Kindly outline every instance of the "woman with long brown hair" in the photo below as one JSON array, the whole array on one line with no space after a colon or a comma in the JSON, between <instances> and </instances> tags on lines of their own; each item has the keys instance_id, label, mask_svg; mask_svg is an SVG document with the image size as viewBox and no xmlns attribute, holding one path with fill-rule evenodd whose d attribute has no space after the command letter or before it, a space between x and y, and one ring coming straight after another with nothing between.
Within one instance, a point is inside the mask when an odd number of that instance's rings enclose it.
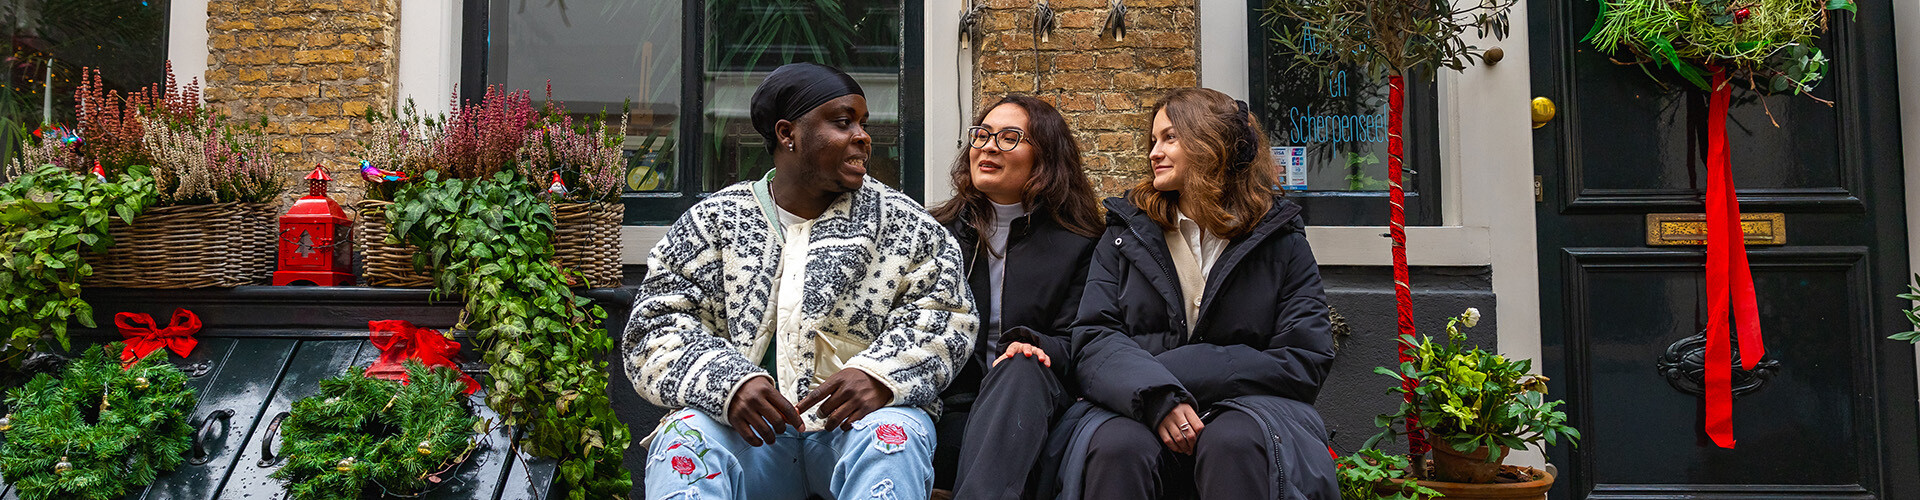
<instances>
[{"instance_id":1,"label":"woman with long brown hair","mask_svg":"<svg viewBox=\"0 0 1920 500\"><path fill-rule=\"evenodd\" d=\"M1311 405L1334 359L1327 310L1316 262L1305 237L1300 207L1275 191L1276 170L1263 132L1242 103L1211 89L1189 88L1172 91L1153 107L1151 174L1122 198L1106 199L1108 227L1096 249L1073 334L1075 380L1083 398L1065 417L1076 428L1062 475L1065 498L1131 499L1162 498L1338 498L1322 420Z\"/></svg>"},{"instance_id":2,"label":"woman with long brown hair","mask_svg":"<svg viewBox=\"0 0 1920 500\"><path fill-rule=\"evenodd\" d=\"M956 196L931 212L952 232L963 251L963 265L982 320L973 355L942 395L945 409L939 424L935 456L936 488L954 488L959 498L1017 498L1036 459L1050 422L1072 401L1060 382L1073 355L1066 334L1077 311L1094 239L1102 229L1093 188L1083 172L1080 149L1059 111L1044 101L1027 95L1008 95L976 115L951 170ZM990 435L995 442L1006 442L1009 433L1031 432L1025 452L981 446L974 437Z\"/></svg>"}]
</instances>

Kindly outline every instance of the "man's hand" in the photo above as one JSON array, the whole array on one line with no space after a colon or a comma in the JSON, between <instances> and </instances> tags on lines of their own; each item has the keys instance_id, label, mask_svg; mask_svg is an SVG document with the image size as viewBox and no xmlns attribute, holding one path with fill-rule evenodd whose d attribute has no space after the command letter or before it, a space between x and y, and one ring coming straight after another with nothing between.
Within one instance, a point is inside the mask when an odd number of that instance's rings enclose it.
<instances>
[{"instance_id":1,"label":"man's hand","mask_svg":"<svg viewBox=\"0 0 1920 500\"><path fill-rule=\"evenodd\" d=\"M1022 342L1013 342L1008 345L1004 354L994 360L992 366L996 366L1000 362L1018 355L1023 355L1029 357L1035 358L1047 367L1051 367L1050 359L1043 350L1033 345Z\"/></svg>"},{"instance_id":2,"label":"man's hand","mask_svg":"<svg viewBox=\"0 0 1920 500\"><path fill-rule=\"evenodd\" d=\"M874 411L884 407L891 402L893 395L891 390L865 372L857 369L845 368L831 376L798 403L798 408L802 413L817 404L819 405L818 415L826 419L826 429L838 427L842 430L850 430L853 422L857 421Z\"/></svg>"},{"instance_id":3,"label":"man's hand","mask_svg":"<svg viewBox=\"0 0 1920 500\"><path fill-rule=\"evenodd\" d=\"M798 410L781 395L768 377L754 376L742 385L736 392L729 406L728 421L730 426L752 446L757 447L774 442L775 437L789 425L800 430L804 425Z\"/></svg>"},{"instance_id":4,"label":"man's hand","mask_svg":"<svg viewBox=\"0 0 1920 500\"><path fill-rule=\"evenodd\" d=\"M1166 415L1155 431L1165 446L1176 452L1191 455L1198 437L1204 426L1200 418L1189 404L1181 403Z\"/></svg>"}]
</instances>

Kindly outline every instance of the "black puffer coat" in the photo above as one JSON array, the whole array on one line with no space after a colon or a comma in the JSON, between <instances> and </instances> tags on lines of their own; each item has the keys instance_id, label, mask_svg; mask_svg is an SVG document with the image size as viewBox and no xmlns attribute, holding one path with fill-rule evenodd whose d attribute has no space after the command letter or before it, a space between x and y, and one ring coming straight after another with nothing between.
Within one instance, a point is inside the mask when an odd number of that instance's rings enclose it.
<instances>
[{"instance_id":1,"label":"black puffer coat","mask_svg":"<svg viewBox=\"0 0 1920 500\"><path fill-rule=\"evenodd\" d=\"M987 342L987 317L996 313L1001 319L1001 345L1016 341L1029 343L1041 348L1053 359L1056 375L1064 381L1070 380L1069 361L1073 359L1068 333L1077 313L1095 240L1064 228L1049 215L1037 213L1013 219L1008 237L1006 266L1002 288L1002 311L991 310L988 256L978 231L961 219L946 224L962 249L963 263L981 320L981 328L975 343L975 351L943 394L950 408L971 401L992 362L1001 353Z\"/></svg>"},{"instance_id":2,"label":"black puffer coat","mask_svg":"<svg viewBox=\"0 0 1920 500\"><path fill-rule=\"evenodd\" d=\"M1273 476L1285 498L1338 498L1323 425L1311 406L1334 360L1328 311L1316 261L1305 238L1300 206L1277 196L1272 208L1251 233L1231 241L1210 272L1191 336L1186 328L1182 293L1161 227L1123 197L1106 199L1109 226L1096 248L1073 335L1076 380L1084 398L1121 415L1155 427L1178 403L1191 403L1203 416L1229 407L1252 414L1272 435Z\"/></svg>"}]
</instances>

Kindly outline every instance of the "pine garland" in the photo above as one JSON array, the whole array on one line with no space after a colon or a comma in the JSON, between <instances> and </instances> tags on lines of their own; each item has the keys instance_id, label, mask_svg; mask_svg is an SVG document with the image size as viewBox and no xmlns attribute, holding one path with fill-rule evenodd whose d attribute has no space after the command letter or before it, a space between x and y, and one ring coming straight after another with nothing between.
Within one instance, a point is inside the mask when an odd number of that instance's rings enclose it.
<instances>
[{"instance_id":1,"label":"pine garland","mask_svg":"<svg viewBox=\"0 0 1920 500\"><path fill-rule=\"evenodd\" d=\"M288 482L291 498L299 500L377 498L382 492L398 495L418 494L440 481L440 475L462 461L478 445L472 436L485 430L487 424L471 414L457 370L430 367L409 360L407 370L410 383L368 378L357 367L338 377L321 382L321 393L295 402L281 432L283 453L288 463L271 477Z\"/></svg>"},{"instance_id":2,"label":"pine garland","mask_svg":"<svg viewBox=\"0 0 1920 500\"><path fill-rule=\"evenodd\" d=\"M21 387L8 392L7 402L12 411L0 425L0 431L5 431L6 443L0 447L0 473L14 485L21 499L114 499L155 480L158 475L178 467L191 446L192 427L188 422L188 413L197 403L196 393L185 385L188 377L168 362L165 350L157 350L124 370L120 361L121 343L90 347L81 358L74 360L59 378L43 373Z\"/></svg>"},{"instance_id":3,"label":"pine garland","mask_svg":"<svg viewBox=\"0 0 1920 500\"><path fill-rule=\"evenodd\" d=\"M1583 39L1605 53L1613 53L1623 48L1633 53L1634 63L1673 68L1676 73L1703 90L1710 90L1707 79L1716 67L1754 81L1761 91L1801 93L1811 90L1823 78L1828 61L1814 44L1818 33L1827 30L1828 10L1858 11L1853 0L1598 0L1599 13L1591 30Z\"/></svg>"}]
</instances>

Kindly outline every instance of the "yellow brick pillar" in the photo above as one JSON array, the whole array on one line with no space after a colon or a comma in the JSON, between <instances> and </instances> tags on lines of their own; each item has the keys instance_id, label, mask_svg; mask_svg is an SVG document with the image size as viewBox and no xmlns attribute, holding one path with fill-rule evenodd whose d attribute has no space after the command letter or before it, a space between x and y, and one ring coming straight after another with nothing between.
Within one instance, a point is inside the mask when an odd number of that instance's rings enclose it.
<instances>
[{"instance_id":1,"label":"yellow brick pillar","mask_svg":"<svg viewBox=\"0 0 1920 500\"><path fill-rule=\"evenodd\" d=\"M360 180L348 155L357 147L357 133L365 128L359 119L369 108L385 110L394 106L397 56L395 41L399 8L396 0L273 1L269 0L209 0L208 5L209 52L205 86L207 101L216 109L236 119L258 124L263 117L291 196L306 189L300 180L316 163L326 165L335 178L336 199L358 198Z\"/></svg>"},{"instance_id":2,"label":"yellow brick pillar","mask_svg":"<svg viewBox=\"0 0 1920 500\"><path fill-rule=\"evenodd\" d=\"M1120 194L1146 175L1149 113L1154 102L1169 89L1197 85L1196 16L1194 0L1126 0L1128 35L1120 42L1100 37L1100 28L1108 13L1108 0L1055 0L1050 3L1057 15L1058 27L1046 42L1038 42L1033 28L1035 0L986 0L985 38L976 53L974 98L985 105L1008 93L1034 94L1056 105L1066 118L1085 154L1085 165L1097 191L1104 196Z\"/></svg>"}]
</instances>

